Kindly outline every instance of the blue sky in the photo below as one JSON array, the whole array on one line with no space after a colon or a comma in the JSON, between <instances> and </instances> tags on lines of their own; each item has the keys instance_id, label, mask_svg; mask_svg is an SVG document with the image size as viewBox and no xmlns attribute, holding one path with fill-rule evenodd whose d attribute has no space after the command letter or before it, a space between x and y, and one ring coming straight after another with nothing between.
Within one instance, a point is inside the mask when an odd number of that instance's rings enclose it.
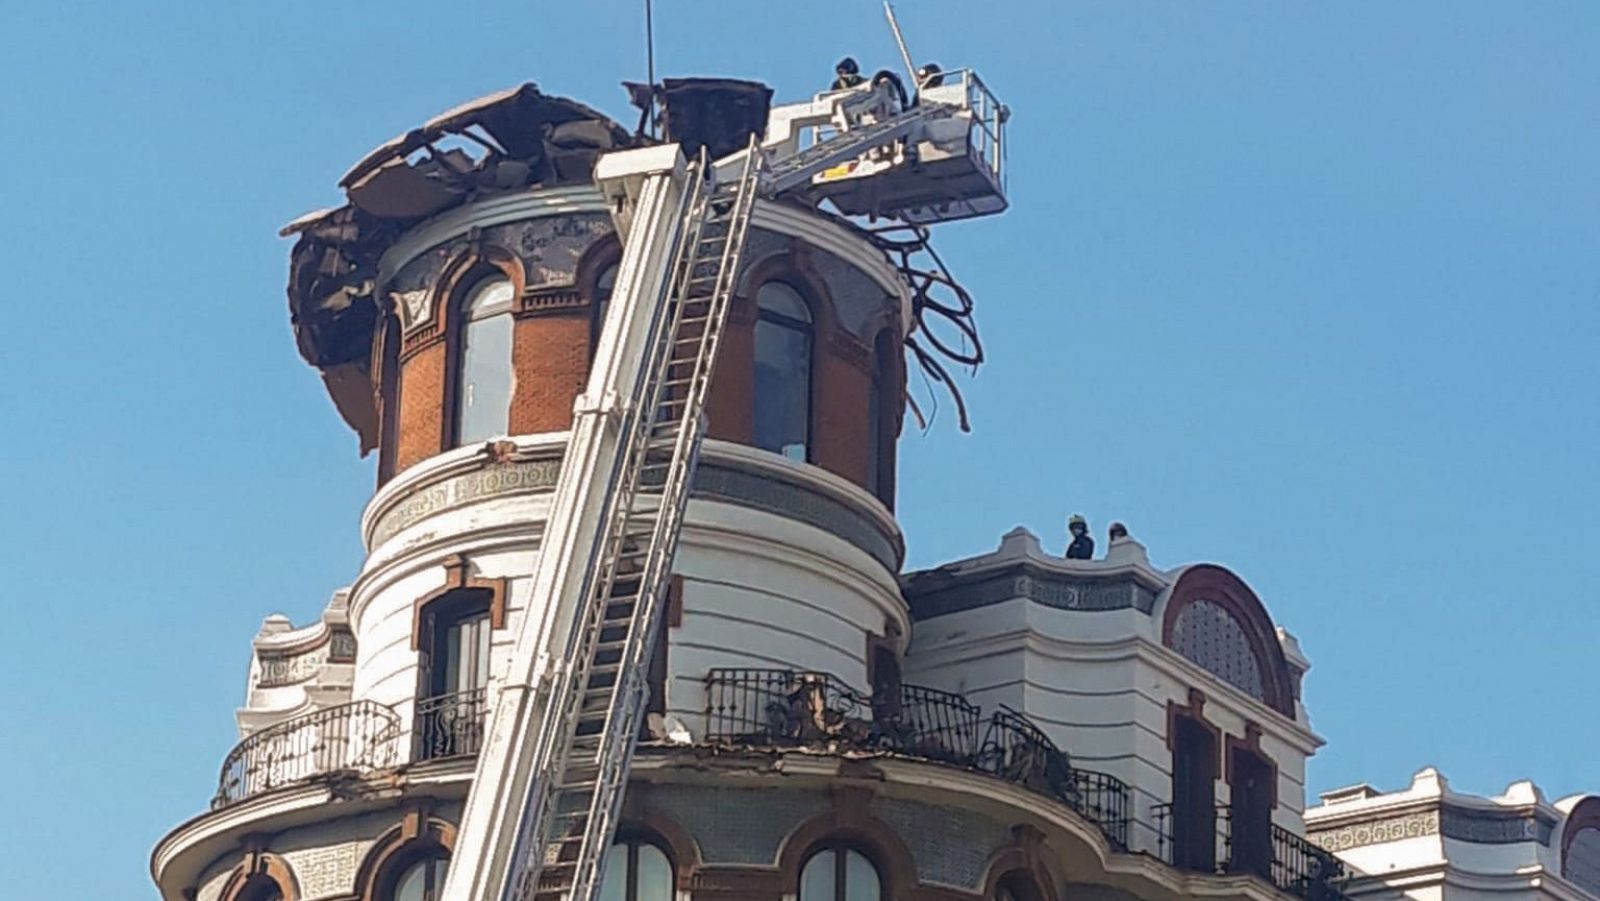
<instances>
[{"instance_id":1,"label":"blue sky","mask_svg":"<svg viewBox=\"0 0 1600 901\"><path fill-rule=\"evenodd\" d=\"M1460 788L1490 792L1529 776L1555 795L1600 787L1593 754L1600 727L1583 702L1596 638L1600 357L1600 6L1591 2L929 2L898 4L917 56L977 68L1012 107L1010 213L943 229L938 247L975 295L990 362L964 386L976 432L957 434L947 407L929 433L904 439L900 506L915 566L985 551L1012 525L1027 524L1059 550L1068 513L1126 521L1161 565L1209 559L1237 568L1313 658L1306 699L1328 745L1310 766L1313 791L1365 779L1393 788L1424 764L1439 764ZM17 3L0 6L0 254L9 290L0 395L0 573L9 642L0 660L0 766L9 803L0 866L20 898L152 897L146 854L165 829L205 807L233 733L253 632L269 611L308 621L359 566L357 520L374 472L292 345L283 290L288 246L274 231L297 213L336 202L335 179L370 147L465 99L528 79L628 118L619 80L644 74L639 2L485 3ZM658 71L762 78L790 100L820 87L846 52L873 68L896 60L875 0L779 5L719 0L658 0Z\"/></svg>"}]
</instances>

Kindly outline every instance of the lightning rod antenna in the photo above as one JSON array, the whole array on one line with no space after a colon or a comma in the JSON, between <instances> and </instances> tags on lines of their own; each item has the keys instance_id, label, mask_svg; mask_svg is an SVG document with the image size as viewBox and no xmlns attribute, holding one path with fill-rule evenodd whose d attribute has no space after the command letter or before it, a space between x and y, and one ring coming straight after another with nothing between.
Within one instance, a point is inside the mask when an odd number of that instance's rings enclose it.
<instances>
[{"instance_id":1,"label":"lightning rod antenna","mask_svg":"<svg viewBox=\"0 0 1600 901\"><path fill-rule=\"evenodd\" d=\"M649 99L646 115L649 131L649 136L653 141L656 137L656 86L654 64L653 1L645 0L645 17L647 44L647 79Z\"/></svg>"},{"instance_id":2,"label":"lightning rod antenna","mask_svg":"<svg viewBox=\"0 0 1600 901\"><path fill-rule=\"evenodd\" d=\"M916 87L920 88L913 63L890 0L884 0L884 11L899 49L910 83Z\"/></svg>"}]
</instances>

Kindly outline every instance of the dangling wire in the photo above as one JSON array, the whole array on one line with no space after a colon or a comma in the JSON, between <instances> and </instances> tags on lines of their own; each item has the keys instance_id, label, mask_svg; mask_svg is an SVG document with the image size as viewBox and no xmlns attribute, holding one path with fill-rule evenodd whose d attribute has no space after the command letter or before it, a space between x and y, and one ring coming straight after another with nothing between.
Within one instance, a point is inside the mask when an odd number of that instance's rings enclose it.
<instances>
[{"instance_id":1,"label":"dangling wire","mask_svg":"<svg viewBox=\"0 0 1600 901\"><path fill-rule=\"evenodd\" d=\"M974 317L974 303L970 294L954 279L943 261L930 245L927 228L900 223L873 232L876 243L893 259L911 290L913 325L904 342L922 370L925 380L944 385L955 403L960 429L970 433L971 427L964 399L940 357L969 369L969 374L975 372L985 358ZM942 320L942 328L954 328L958 337L955 347L936 332L929 318L930 312ZM928 262L916 260L918 254L926 254ZM930 347L924 348L918 338L919 334Z\"/></svg>"}]
</instances>

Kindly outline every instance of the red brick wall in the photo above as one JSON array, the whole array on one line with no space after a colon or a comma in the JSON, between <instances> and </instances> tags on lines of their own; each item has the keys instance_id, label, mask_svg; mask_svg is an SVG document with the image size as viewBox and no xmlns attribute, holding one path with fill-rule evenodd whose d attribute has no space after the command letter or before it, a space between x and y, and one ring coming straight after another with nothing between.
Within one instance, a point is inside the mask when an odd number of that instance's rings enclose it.
<instances>
[{"instance_id":1,"label":"red brick wall","mask_svg":"<svg viewBox=\"0 0 1600 901\"><path fill-rule=\"evenodd\" d=\"M513 359L517 380L510 413L511 431L519 435L569 429L573 403L586 384L591 351L590 312L586 305L517 316L514 327ZM869 422L872 354L871 346L836 328L832 315L817 315L814 340L812 443L813 463L866 488L873 423ZM394 472L445 450L448 360L448 335L403 359ZM710 437L748 444L753 435L753 370L755 314L749 301L740 297L731 314L707 408ZM903 384L903 360L893 360L894 382Z\"/></svg>"},{"instance_id":2,"label":"red brick wall","mask_svg":"<svg viewBox=\"0 0 1600 901\"><path fill-rule=\"evenodd\" d=\"M395 472L401 471L415 463L439 453L443 444L446 344L438 340L401 362L400 419L397 434L398 451L395 456Z\"/></svg>"},{"instance_id":3,"label":"red brick wall","mask_svg":"<svg viewBox=\"0 0 1600 901\"><path fill-rule=\"evenodd\" d=\"M565 430L571 426L573 404L586 385L590 357L589 312L586 307L559 313L519 318L514 325L513 358L517 381L511 404L510 424L512 433L525 434Z\"/></svg>"}]
</instances>

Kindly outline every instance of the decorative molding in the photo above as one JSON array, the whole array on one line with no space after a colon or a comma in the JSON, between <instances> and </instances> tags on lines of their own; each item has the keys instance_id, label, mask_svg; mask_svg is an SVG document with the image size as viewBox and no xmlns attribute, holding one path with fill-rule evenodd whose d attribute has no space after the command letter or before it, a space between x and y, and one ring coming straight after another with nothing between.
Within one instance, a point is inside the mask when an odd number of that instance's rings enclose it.
<instances>
[{"instance_id":1,"label":"decorative molding","mask_svg":"<svg viewBox=\"0 0 1600 901\"><path fill-rule=\"evenodd\" d=\"M359 863L374 843L370 841L351 841L338 844L284 853L300 882L303 901L318 901L325 898L345 897L352 891Z\"/></svg>"},{"instance_id":2,"label":"decorative molding","mask_svg":"<svg viewBox=\"0 0 1600 901\"><path fill-rule=\"evenodd\" d=\"M527 292L517 299L514 314L520 318L555 313L562 313L587 307L588 303L582 293L574 288L561 287L552 289L538 289Z\"/></svg>"},{"instance_id":3,"label":"decorative molding","mask_svg":"<svg viewBox=\"0 0 1600 901\"><path fill-rule=\"evenodd\" d=\"M1556 822L1554 817L1537 810L1486 811L1445 805L1440 812L1440 830L1445 837L1463 841L1487 844L1501 844L1533 841L1542 844L1548 844Z\"/></svg>"},{"instance_id":4,"label":"decorative molding","mask_svg":"<svg viewBox=\"0 0 1600 901\"><path fill-rule=\"evenodd\" d=\"M1328 830L1307 831L1307 839L1325 850L1336 853L1355 848L1438 834L1440 830L1440 812L1436 809L1393 816L1366 822L1354 823Z\"/></svg>"},{"instance_id":5,"label":"decorative molding","mask_svg":"<svg viewBox=\"0 0 1600 901\"><path fill-rule=\"evenodd\" d=\"M866 551L891 571L898 570L904 550L897 536L866 514L802 482L787 480L770 471L747 470L733 464L703 460L695 473L691 496L700 499L729 503L793 519L826 531ZM551 458L517 462L485 464L482 468L422 485L376 518L369 547L377 547L400 532L429 517L484 500L515 495L553 492L560 473L560 459Z\"/></svg>"},{"instance_id":6,"label":"decorative molding","mask_svg":"<svg viewBox=\"0 0 1600 901\"><path fill-rule=\"evenodd\" d=\"M1097 577L1064 574L1027 562L1021 562L999 570L983 574L970 580L952 575L944 584L932 585L931 572L907 583L904 590L915 619L920 620L1022 598L1056 609L1083 611L1107 611L1133 608L1148 615L1154 608L1157 593L1129 575Z\"/></svg>"},{"instance_id":7,"label":"decorative molding","mask_svg":"<svg viewBox=\"0 0 1600 901\"><path fill-rule=\"evenodd\" d=\"M281 687L307 681L315 677L326 664L353 664L356 654L356 638L347 627L332 627L326 634L324 640L311 648L291 653L281 653L258 651L259 673L255 687L264 688Z\"/></svg>"},{"instance_id":8,"label":"decorative molding","mask_svg":"<svg viewBox=\"0 0 1600 901\"><path fill-rule=\"evenodd\" d=\"M411 650L419 650L424 616L429 605L463 591L476 592L478 597L487 596L487 609L491 629L498 630L505 627L508 596L508 578L485 579L472 574L470 563L466 557L454 553L444 561L446 578L443 586L417 599L413 605L411 637Z\"/></svg>"},{"instance_id":9,"label":"decorative molding","mask_svg":"<svg viewBox=\"0 0 1600 901\"><path fill-rule=\"evenodd\" d=\"M370 545L376 547L397 533L428 517L486 499L521 494L553 491L560 471L560 459L544 459L519 462L489 464L480 469L457 475L417 489L382 515L374 525Z\"/></svg>"},{"instance_id":10,"label":"decorative molding","mask_svg":"<svg viewBox=\"0 0 1600 901\"><path fill-rule=\"evenodd\" d=\"M1390 815L1363 821L1349 822L1331 828L1308 830L1307 838L1324 849L1337 853L1348 849L1432 835L1479 844L1549 843L1557 821L1550 813L1537 809L1486 810L1445 804L1430 809Z\"/></svg>"}]
</instances>

